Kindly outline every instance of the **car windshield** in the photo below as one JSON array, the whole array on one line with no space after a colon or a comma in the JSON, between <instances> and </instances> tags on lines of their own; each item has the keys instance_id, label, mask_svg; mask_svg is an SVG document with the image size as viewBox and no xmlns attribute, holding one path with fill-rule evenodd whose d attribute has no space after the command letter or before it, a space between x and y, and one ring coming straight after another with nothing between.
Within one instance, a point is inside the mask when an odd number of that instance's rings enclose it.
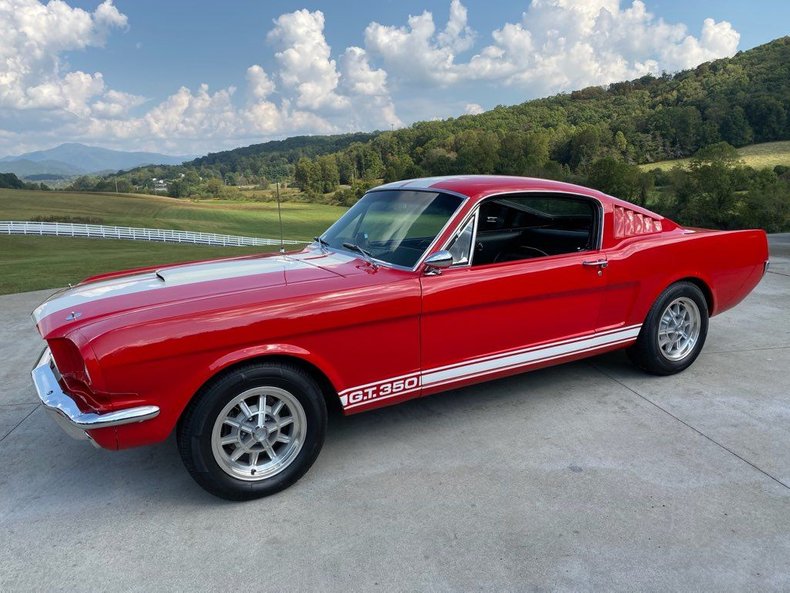
<instances>
[{"instance_id":1,"label":"car windshield","mask_svg":"<svg viewBox=\"0 0 790 593\"><path fill-rule=\"evenodd\" d=\"M401 190L383 190L367 193L320 237L329 247L349 250L343 244L354 245L366 251L371 257L382 262L412 268L417 262L461 204L462 199L457 196L436 192Z\"/></svg>"}]
</instances>

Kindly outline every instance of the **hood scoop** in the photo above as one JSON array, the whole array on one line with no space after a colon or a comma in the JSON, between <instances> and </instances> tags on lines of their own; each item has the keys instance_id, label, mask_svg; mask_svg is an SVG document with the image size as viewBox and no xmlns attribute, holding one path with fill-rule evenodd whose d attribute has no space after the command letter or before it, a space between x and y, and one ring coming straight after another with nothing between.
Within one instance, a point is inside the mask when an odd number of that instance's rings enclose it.
<instances>
[{"instance_id":1,"label":"hood scoop","mask_svg":"<svg viewBox=\"0 0 790 593\"><path fill-rule=\"evenodd\" d=\"M276 273L284 274L286 269L292 263L287 257L268 257L259 259L232 261L223 261L194 264L164 268L156 271L156 276L168 286L173 286L248 276L261 274Z\"/></svg>"}]
</instances>

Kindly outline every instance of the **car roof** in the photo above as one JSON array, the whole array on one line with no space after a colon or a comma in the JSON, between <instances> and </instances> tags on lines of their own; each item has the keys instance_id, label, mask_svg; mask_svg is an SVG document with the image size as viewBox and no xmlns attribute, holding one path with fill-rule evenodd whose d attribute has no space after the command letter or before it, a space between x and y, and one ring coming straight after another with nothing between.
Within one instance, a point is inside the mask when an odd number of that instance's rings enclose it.
<instances>
[{"instance_id":1,"label":"car roof","mask_svg":"<svg viewBox=\"0 0 790 593\"><path fill-rule=\"evenodd\" d=\"M457 175L451 176L418 178L393 182L375 188L376 190L391 189L431 189L449 191L476 199L497 193L506 192L531 191L556 191L599 197L608 197L595 190L588 188L568 183L538 178L490 175Z\"/></svg>"},{"instance_id":2,"label":"car roof","mask_svg":"<svg viewBox=\"0 0 790 593\"><path fill-rule=\"evenodd\" d=\"M661 216L637 205L590 188L570 183L538 178L497 175L457 175L419 178L398 181L375 187L371 191L398 189L431 190L452 192L468 197L474 203L488 196L503 193L532 192L559 192L596 198L608 206L615 205L653 216Z\"/></svg>"}]
</instances>

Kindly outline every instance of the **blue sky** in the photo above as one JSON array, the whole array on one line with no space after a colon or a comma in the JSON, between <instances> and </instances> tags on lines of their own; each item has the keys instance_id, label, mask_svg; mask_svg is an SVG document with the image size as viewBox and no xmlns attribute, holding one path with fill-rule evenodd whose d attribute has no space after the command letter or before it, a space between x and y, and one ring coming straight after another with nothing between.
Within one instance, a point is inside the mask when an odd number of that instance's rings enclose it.
<instances>
[{"instance_id":1,"label":"blue sky","mask_svg":"<svg viewBox=\"0 0 790 593\"><path fill-rule=\"evenodd\" d=\"M297 134L397 128L417 120L455 116L591 85L631 78L650 72L675 71L759 45L788 33L790 2L643 0L537 0L517 2L485 2L481 0L411 0L367 2L205 1L153 0L77 1L0 0L0 57L0 124L0 155L44 148L69 140L116 148L199 154Z\"/></svg>"}]
</instances>

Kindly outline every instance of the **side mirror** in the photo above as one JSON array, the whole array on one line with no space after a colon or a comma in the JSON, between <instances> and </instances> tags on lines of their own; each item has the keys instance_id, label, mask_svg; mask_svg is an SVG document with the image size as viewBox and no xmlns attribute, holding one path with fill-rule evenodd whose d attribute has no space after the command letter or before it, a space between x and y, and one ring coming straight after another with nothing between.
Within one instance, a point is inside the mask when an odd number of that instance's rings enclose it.
<instances>
[{"instance_id":1,"label":"side mirror","mask_svg":"<svg viewBox=\"0 0 790 593\"><path fill-rule=\"evenodd\" d=\"M441 250L432 254L424 261L425 265L425 275L438 275L442 272L440 270L452 266L453 262L453 256L448 250Z\"/></svg>"}]
</instances>

